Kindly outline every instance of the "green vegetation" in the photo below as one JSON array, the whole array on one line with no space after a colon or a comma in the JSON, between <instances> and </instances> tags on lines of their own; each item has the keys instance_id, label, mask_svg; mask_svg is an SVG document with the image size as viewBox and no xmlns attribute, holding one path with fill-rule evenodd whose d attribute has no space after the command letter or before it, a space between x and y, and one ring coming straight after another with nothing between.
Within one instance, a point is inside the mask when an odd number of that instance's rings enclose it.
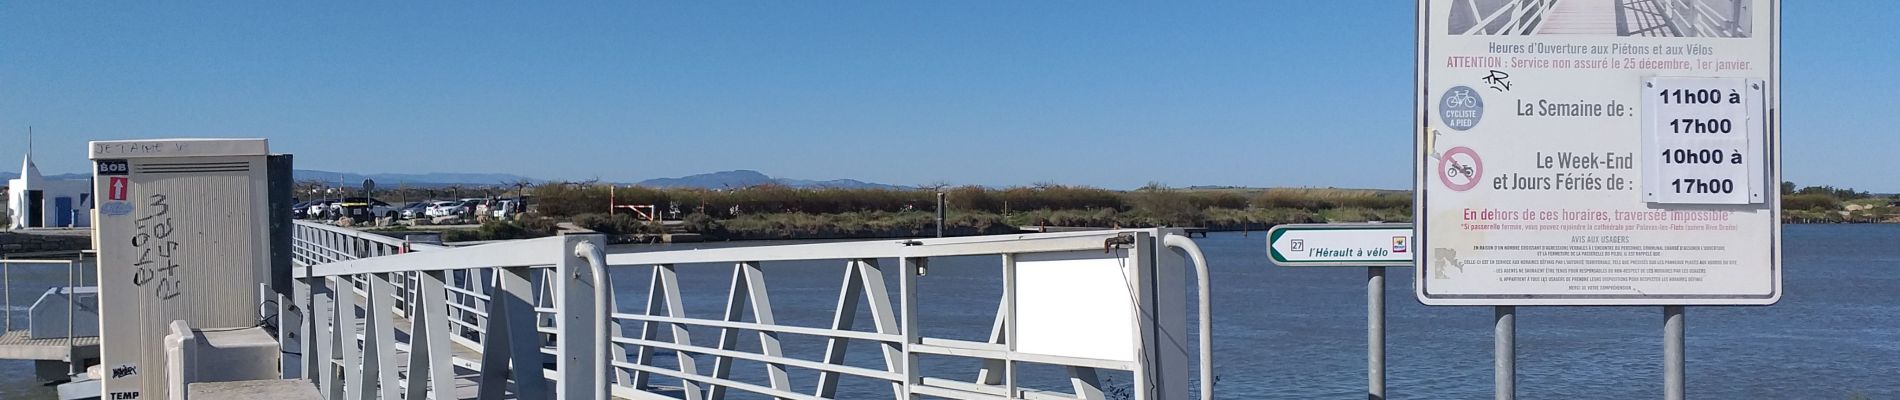
<instances>
[{"instance_id":1,"label":"green vegetation","mask_svg":"<svg viewBox=\"0 0 1900 400\"><path fill-rule=\"evenodd\" d=\"M1851 189L1828 186L1810 186L1798 188L1792 181L1781 183L1783 220L1789 223L1891 223L1900 222L1900 195L1881 196Z\"/></svg>"},{"instance_id":2,"label":"green vegetation","mask_svg":"<svg viewBox=\"0 0 1900 400\"><path fill-rule=\"evenodd\" d=\"M562 221L584 229L618 235L656 235L668 233L699 233L715 239L853 238L928 236L934 234L936 190L802 189L771 185L729 190L618 188L595 184L562 183L520 188L530 196L530 213L515 221L487 222L477 229L444 232L445 240L491 240L552 235ZM1155 183L1127 192L1079 186L1041 184L999 189L971 186L941 188L949 207L946 231L954 235L1010 233L1022 227L1203 227L1215 230L1260 230L1275 224L1378 221L1405 222L1412 220L1410 191L1321 188L1212 188L1178 189ZM1828 186L1797 187L1787 181L1782 185L1785 220L1792 223L1900 222L1900 196L1883 196ZM625 208L609 212L610 204L652 206L669 221L650 221Z\"/></svg>"},{"instance_id":3,"label":"green vegetation","mask_svg":"<svg viewBox=\"0 0 1900 400\"><path fill-rule=\"evenodd\" d=\"M549 184L527 189L533 211L527 219L562 220L587 229L618 234L657 234L669 229L735 239L889 237L934 235L936 190L828 189L801 189L769 185L732 190L621 188L584 184ZM1261 229L1273 224L1315 222L1410 221L1410 194L1403 191L1331 189L1240 189L1184 190L1153 184L1128 192L1078 186L1042 184L998 189L975 186L942 188L950 211L945 230L957 235L1007 233L1024 226L1117 227L1197 226L1220 230ZM642 222L624 209L607 216L609 204L654 206L669 219L684 220L671 227Z\"/></svg>"},{"instance_id":4,"label":"green vegetation","mask_svg":"<svg viewBox=\"0 0 1900 400\"><path fill-rule=\"evenodd\" d=\"M531 184L525 182L499 183L493 185L456 185L421 187L409 187L397 184L381 184L372 194L375 198L394 204L432 199L445 200L467 198L512 197ZM357 196L365 195L360 187L335 187L339 182L324 182L307 180L298 182L293 185L293 197L303 200ZM356 185L361 182L349 182L345 185Z\"/></svg>"}]
</instances>

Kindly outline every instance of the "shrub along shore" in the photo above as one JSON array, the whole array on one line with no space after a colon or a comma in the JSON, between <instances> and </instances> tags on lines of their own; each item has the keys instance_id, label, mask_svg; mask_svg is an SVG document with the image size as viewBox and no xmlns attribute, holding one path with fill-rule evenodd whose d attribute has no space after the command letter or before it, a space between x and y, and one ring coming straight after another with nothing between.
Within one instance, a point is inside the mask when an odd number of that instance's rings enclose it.
<instances>
[{"instance_id":1,"label":"shrub along shore","mask_svg":"<svg viewBox=\"0 0 1900 400\"><path fill-rule=\"evenodd\" d=\"M920 237L936 234L936 190L838 189L803 189L769 185L730 190L678 189L572 184L549 184L526 188L531 211L514 221L487 221L480 229L443 232L448 241L508 239L552 235L560 222L613 235L693 233L712 240L809 239ZM1014 233L1025 227L1100 227L1104 228L1203 227L1213 230L1265 229L1273 224L1291 223L1388 221L1407 222L1411 220L1409 191L1345 189L1176 189L1154 184L1129 192L1059 184L998 189L972 186L946 188L946 233L957 236ZM654 206L668 222L660 223L644 220L626 208L609 213L610 204Z\"/></svg>"},{"instance_id":2,"label":"shrub along shore","mask_svg":"<svg viewBox=\"0 0 1900 400\"><path fill-rule=\"evenodd\" d=\"M816 239L918 237L935 235L936 190L836 189L802 189L771 185L729 190L671 189L575 184L549 184L526 188L531 211L515 221L489 221L476 231L445 232L449 241L502 239L551 235L563 221L582 228L620 236L692 233L713 240ZM945 231L956 236L1013 233L1024 227L1099 227L1106 228L1201 227L1216 231L1259 230L1286 223L1409 222L1412 218L1410 191L1324 188L1171 188L1156 184L1130 191L1046 184L998 189L973 186L943 188L948 206ZM1900 216L1892 202L1900 199L1829 187L1794 188L1791 183L1783 185L1786 222L1895 222ZM647 221L624 209L609 213L610 204L654 206L669 223Z\"/></svg>"}]
</instances>

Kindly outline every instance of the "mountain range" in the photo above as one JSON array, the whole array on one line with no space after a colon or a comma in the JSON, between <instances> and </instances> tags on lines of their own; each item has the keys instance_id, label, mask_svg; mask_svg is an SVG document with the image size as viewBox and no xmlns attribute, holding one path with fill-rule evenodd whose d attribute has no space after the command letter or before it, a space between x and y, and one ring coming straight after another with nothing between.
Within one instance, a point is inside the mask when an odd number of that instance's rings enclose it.
<instances>
[{"instance_id":1,"label":"mountain range","mask_svg":"<svg viewBox=\"0 0 1900 400\"><path fill-rule=\"evenodd\" d=\"M414 174L392 173L366 174L299 169L292 172L295 181L316 181L353 186L360 185L365 179L373 179L380 187L407 186L421 187L463 185L510 185L518 182L543 183L550 181L503 173L434 173ZM640 181L632 185L663 188L687 188L720 189L741 188L769 184L775 184L799 188L889 189L912 189L913 187L866 182L853 179L813 180L786 178L776 178L754 170L733 170L669 178L659 178ZM45 175L49 180L89 179L90 174L68 173ZM19 176L18 172L0 172L0 176L9 178Z\"/></svg>"},{"instance_id":2,"label":"mountain range","mask_svg":"<svg viewBox=\"0 0 1900 400\"><path fill-rule=\"evenodd\" d=\"M741 188L769 184L775 184L799 188L881 189L912 189L912 187L866 182L852 179L811 180L784 178L774 178L760 172L751 170L733 170L692 175L676 178L661 178L645 180L635 184L641 186L664 188L693 188L714 189Z\"/></svg>"}]
</instances>

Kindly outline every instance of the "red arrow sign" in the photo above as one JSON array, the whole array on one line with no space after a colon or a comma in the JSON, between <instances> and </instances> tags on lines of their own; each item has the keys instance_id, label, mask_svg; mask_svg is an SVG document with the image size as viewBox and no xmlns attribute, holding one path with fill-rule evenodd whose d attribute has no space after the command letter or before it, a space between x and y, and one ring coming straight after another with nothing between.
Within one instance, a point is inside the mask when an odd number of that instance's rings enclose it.
<instances>
[{"instance_id":1,"label":"red arrow sign","mask_svg":"<svg viewBox=\"0 0 1900 400\"><path fill-rule=\"evenodd\" d=\"M129 183L126 177L111 177L108 185L107 196L109 200L115 200L122 201L127 199L127 194L129 187Z\"/></svg>"}]
</instances>

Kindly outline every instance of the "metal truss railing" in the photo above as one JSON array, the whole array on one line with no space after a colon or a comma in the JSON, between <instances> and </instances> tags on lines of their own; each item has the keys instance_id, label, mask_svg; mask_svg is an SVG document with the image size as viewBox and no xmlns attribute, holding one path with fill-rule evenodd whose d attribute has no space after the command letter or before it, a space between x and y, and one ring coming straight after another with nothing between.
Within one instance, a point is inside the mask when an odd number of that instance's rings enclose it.
<instances>
[{"instance_id":1,"label":"metal truss railing","mask_svg":"<svg viewBox=\"0 0 1900 400\"><path fill-rule=\"evenodd\" d=\"M840 382L860 382L850 398L862 398L863 381L888 383L892 398L1015 399L1106 399L1099 372L1116 371L1132 374L1126 393L1133 399L1184 399L1188 393L1184 316L1155 310L1180 310L1186 300L1180 275L1190 259L1165 249L1191 247L1193 242L1169 230L1132 230L900 241L896 240L605 255L599 236L565 236L456 248L422 246L336 227L299 223L297 302L311 312L301 331L308 337L301 365L327 398L546 398L724 399L728 398L841 399ZM1121 263L1133 311L1128 328L1136 340L1126 360L1055 354L1019 346L1019 299L1047 294L1018 293L1018 259L1104 253ZM918 278L934 258L975 256L1001 260L1003 295L988 342L926 336L918 317ZM775 265L835 262L844 267L830 324L820 327L779 323L765 277ZM730 272L723 286L724 312L714 315L688 315L683 291L707 291L679 278L683 270L697 274ZM1071 391L1036 390L1018 385L1018 370L1029 364L1060 367L1068 373ZM929 376L921 369L921 357L966 359L983 365L975 382ZM646 273L644 299L621 299L612 295L610 271ZM876 349L880 363L847 362L846 349L855 344ZM1211 396L1205 328L1203 324L1202 394ZM895 299L885 280L890 266L899 278ZM458 381L457 369L480 372L472 381ZM795 348L796 343L818 343L824 350ZM644 300L637 309L621 308L620 302ZM737 368L763 368L756 374L733 374ZM869 321L858 321L861 308L868 308Z\"/></svg>"},{"instance_id":2,"label":"metal truss railing","mask_svg":"<svg viewBox=\"0 0 1900 400\"><path fill-rule=\"evenodd\" d=\"M1745 1L1740 0L1663 0L1666 18L1682 37L1745 37L1749 35L1741 19L1748 14L1744 12ZM1711 3L1727 3L1726 12L1716 9Z\"/></svg>"},{"instance_id":3,"label":"metal truss railing","mask_svg":"<svg viewBox=\"0 0 1900 400\"><path fill-rule=\"evenodd\" d=\"M1524 35L1533 32L1542 21L1546 12L1555 4L1557 0L1515 0L1487 14L1478 9L1477 0L1461 0L1470 15L1479 20L1459 35Z\"/></svg>"},{"instance_id":4,"label":"metal truss railing","mask_svg":"<svg viewBox=\"0 0 1900 400\"><path fill-rule=\"evenodd\" d=\"M1661 18L1645 23L1630 18L1627 24L1644 26L1619 26L1625 35L1646 36L1711 37L1746 37L1750 35L1743 19L1747 2L1742 0L1561 0L1568 1L1618 1L1617 11L1653 15ZM1539 26L1545 22L1548 13L1560 0L1512 0L1488 12L1480 9L1477 0L1460 0L1453 4L1469 13L1476 20L1472 25L1454 34L1469 35L1527 35L1537 32Z\"/></svg>"}]
</instances>

